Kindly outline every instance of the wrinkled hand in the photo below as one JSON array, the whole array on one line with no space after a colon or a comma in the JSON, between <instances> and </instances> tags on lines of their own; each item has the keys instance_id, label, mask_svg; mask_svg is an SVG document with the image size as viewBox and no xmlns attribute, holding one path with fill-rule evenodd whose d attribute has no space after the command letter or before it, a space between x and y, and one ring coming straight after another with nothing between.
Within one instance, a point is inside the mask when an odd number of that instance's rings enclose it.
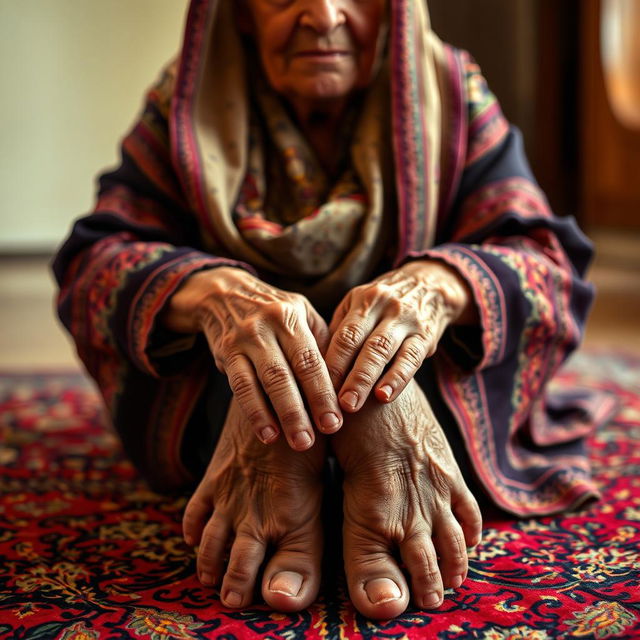
<instances>
[{"instance_id":1,"label":"wrinkled hand","mask_svg":"<svg viewBox=\"0 0 640 640\"><path fill-rule=\"evenodd\" d=\"M349 292L336 310L329 329L332 337L325 359L340 400L340 405L345 411L356 412L362 407L374 386L377 399L382 402L391 402L400 394L426 359L434 354L446 327L457 320L473 321L471 295L467 290L467 286L454 270L439 262L418 261L407 264Z\"/></svg>"},{"instance_id":2,"label":"wrinkled hand","mask_svg":"<svg viewBox=\"0 0 640 640\"><path fill-rule=\"evenodd\" d=\"M204 331L218 368L227 375L231 389L247 419L262 442L270 443L276 440L281 426L291 447L297 450L308 450L314 444L314 434L305 402L317 428L324 433L334 433L342 425L342 416L331 380L321 352L327 346L329 335L327 325L303 295L280 290L261 281L244 270L224 267L194 274L173 297L164 323L169 327L179 331Z\"/></svg>"}]
</instances>

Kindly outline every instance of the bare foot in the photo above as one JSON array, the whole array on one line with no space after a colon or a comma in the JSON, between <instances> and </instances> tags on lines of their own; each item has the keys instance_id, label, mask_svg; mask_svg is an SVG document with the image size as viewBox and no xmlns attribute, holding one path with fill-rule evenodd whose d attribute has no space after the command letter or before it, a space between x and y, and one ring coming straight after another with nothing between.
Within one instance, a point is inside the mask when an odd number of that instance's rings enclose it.
<instances>
[{"instance_id":1,"label":"bare foot","mask_svg":"<svg viewBox=\"0 0 640 640\"><path fill-rule=\"evenodd\" d=\"M221 437L206 473L187 506L183 521L184 536L187 544L198 546L197 568L200 581L209 587L222 581L221 598L224 605L233 608L247 607L252 601L256 580L268 547L275 550L264 571L261 592L266 602L276 610L291 612L307 608L315 599L319 590L322 547L322 533L320 519L322 493L321 474L325 453L325 440L320 436L312 449L304 452L293 451L283 437L268 447L259 442L233 399ZM225 569L225 558L230 542L231 546L228 563Z\"/></svg>"},{"instance_id":2,"label":"bare foot","mask_svg":"<svg viewBox=\"0 0 640 640\"><path fill-rule=\"evenodd\" d=\"M457 588L466 579L468 567L467 548L478 544L481 534L481 515L478 505L466 485L444 434L419 386L412 381L403 394L393 403L385 405L370 399L358 413L346 416L343 428L331 439L337 458L345 473L344 492L344 560L350 595L355 607L365 616L377 619L389 619L403 613L411 598L418 608L435 608L443 604L443 588ZM411 590L392 553L397 549L411 578Z\"/></svg>"}]
</instances>

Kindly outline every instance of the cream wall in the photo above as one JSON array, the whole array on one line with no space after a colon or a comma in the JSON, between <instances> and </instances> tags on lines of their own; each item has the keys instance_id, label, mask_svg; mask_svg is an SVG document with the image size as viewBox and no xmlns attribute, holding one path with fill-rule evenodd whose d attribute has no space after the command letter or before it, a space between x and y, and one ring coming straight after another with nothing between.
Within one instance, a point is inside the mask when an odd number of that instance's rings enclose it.
<instances>
[{"instance_id":1,"label":"cream wall","mask_svg":"<svg viewBox=\"0 0 640 640\"><path fill-rule=\"evenodd\" d=\"M64 238L73 219L89 209L93 200L95 175L99 170L116 162L118 141L130 126L141 107L145 89L154 79L164 63L176 53L179 47L187 0L0 0L0 251L50 251Z\"/></svg>"}]
</instances>

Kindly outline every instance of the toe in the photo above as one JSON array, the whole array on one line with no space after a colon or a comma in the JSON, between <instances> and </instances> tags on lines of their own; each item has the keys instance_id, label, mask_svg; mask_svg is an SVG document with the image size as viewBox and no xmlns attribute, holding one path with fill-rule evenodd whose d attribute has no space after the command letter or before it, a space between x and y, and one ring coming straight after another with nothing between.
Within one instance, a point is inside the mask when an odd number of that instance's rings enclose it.
<instances>
[{"instance_id":1,"label":"toe","mask_svg":"<svg viewBox=\"0 0 640 640\"><path fill-rule=\"evenodd\" d=\"M440 559L440 569L444 587L457 589L466 580L468 569L468 560L465 540L462 529L455 518L451 515L443 518L436 525L434 532L434 543Z\"/></svg>"},{"instance_id":2,"label":"toe","mask_svg":"<svg viewBox=\"0 0 640 640\"><path fill-rule=\"evenodd\" d=\"M198 549L197 562L197 571L199 579L204 586L212 586L220 581L222 575L224 560L224 556L229 538L230 528L225 518L218 513L220 512L214 512L205 527L200 538L200 545Z\"/></svg>"},{"instance_id":3,"label":"toe","mask_svg":"<svg viewBox=\"0 0 640 640\"><path fill-rule=\"evenodd\" d=\"M224 605L230 608L240 608L248 606L253 600L254 589L257 575L265 554L265 543L254 536L239 532L234 542L231 550L228 564L221 588L221 599Z\"/></svg>"},{"instance_id":4,"label":"toe","mask_svg":"<svg viewBox=\"0 0 640 640\"><path fill-rule=\"evenodd\" d=\"M400 551L404 563L411 576L412 586L412 596L415 606L421 609L433 609L439 607L443 601L443 583L435 549L430 534L426 531L409 537L401 546Z\"/></svg>"},{"instance_id":5,"label":"toe","mask_svg":"<svg viewBox=\"0 0 640 640\"><path fill-rule=\"evenodd\" d=\"M313 531L306 531L295 536L290 536L281 543L267 565L263 576L262 592L265 602L275 610L286 612L298 611L307 607L316 599L320 584L322 545L320 522L316 522Z\"/></svg>"},{"instance_id":6,"label":"toe","mask_svg":"<svg viewBox=\"0 0 640 640\"><path fill-rule=\"evenodd\" d=\"M344 551L345 567L351 600L361 614L372 619L391 619L403 613L409 603L409 590L401 570L391 555L386 543L369 539L365 535L356 536L345 524L344 539Z\"/></svg>"},{"instance_id":7,"label":"toe","mask_svg":"<svg viewBox=\"0 0 640 640\"><path fill-rule=\"evenodd\" d=\"M212 513L212 503L211 496L207 495L206 492L198 488L186 506L183 518L183 536L186 543L191 546L195 546L199 544L201 539L202 533Z\"/></svg>"},{"instance_id":8,"label":"toe","mask_svg":"<svg viewBox=\"0 0 640 640\"><path fill-rule=\"evenodd\" d=\"M466 545L469 548L477 546L481 540L482 532L482 517L480 509L476 500L467 488L452 504L452 511L463 529Z\"/></svg>"}]
</instances>

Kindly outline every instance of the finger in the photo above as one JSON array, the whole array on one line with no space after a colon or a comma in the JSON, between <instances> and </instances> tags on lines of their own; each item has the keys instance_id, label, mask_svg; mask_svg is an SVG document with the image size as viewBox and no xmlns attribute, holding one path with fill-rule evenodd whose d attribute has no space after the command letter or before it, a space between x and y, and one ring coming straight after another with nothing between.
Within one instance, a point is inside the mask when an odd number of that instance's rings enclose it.
<instances>
[{"instance_id":1,"label":"finger","mask_svg":"<svg viewBox=\"0 0 640 640\"><path fill-rule=\"evenodd\" d=\"M350 291L341 302L335 310L331 321L329 325L329 329L330 335L333 335L341 324L351 308L351 304L352 292Z\"/></svg>"},{"instance_id":2,"label":"finger","mask_svg":"<svg viewBox=\"0 0 640 640\"><path fill-rule=\"evenodd\" d=\"M323 355L325 354L330 342L330 333L326 323L323 319L308 302L305 301L305 306L307 310L307 321L312 334L314 337L320 351Z\"/></svg>"},{"instance_id":3,"label":"finger","mask_svg":"<svg viewBox=\"0 0 640 640\"><path fill-rule=\"evenodd\" d=\"M206 586L212 586L220 581L223 571L225 553L230 533L230 527L225 517L215 510L203 531L197 557L197 570L199 578L202 584Z\"/></svg>"},{"instance_id":4,"label":"finger","mask_svg":"<svg viewBox=\"0 0 640 640\"><path fill-rule=\"evenodd\" d=\"M305 336L303 331L302 336L294 341L287 339L283 340L281 346L287 358L293 373L307 403L309 411L318 430L326 434L336 432L342 425L342 413L324 360L313 339L311 334Z\"/></svg>"},{"instance_id":5,"label":"finger","mask_svg":"<svg viewBox=\"0 0 640 640\"><path fill-rule=\"evenodd\" d=\"M480 509L476 500L469 490L465 488L462 494L453 500L452 505L452 511L459 522L463 531L467 548L472 548L476 546L480 543L482 535L482 517Z\"/></svg>"},{"instance_id":6,"label":"finger","mask_svg":"<svg viewBox=\"0 0 640 640\"><path fill-rule=\"evenodd\" d=\"M342 406L355 400L355 404L348 405L348 410L357 411L361 408L369 396L373 387L383 373L388 364L393 358L401 344L406 330L399 323L392 321L383 321L377 326L364 343L358 356L339 393Z\"/></svg>"},{"instance_id":7,"label":"finger","mask_svg":"<svg viewBox=\"0 0 640 640\"><path fill-rule=\"evenodd\" d=\"M191 546L199 545L205 525L211 516L213 509L212 496L200 485L196 490L186 506L182 521L183 531L183 536L186 543Z\"/></svg>"},{"instance_id":8,"label":"finger","mask_svg":"<svg viewBox=\"0 0 640 640\"><path fill-rule=\"evenodd\" d=\"M260 356L264 359L264 352L271 354L271 359L258 361L256 367L258 378L273 407L281 428L285 435L289 444L294 450L303 451L312 447L315 440L314 432L296 382L288 363L284 357L279 345L275 344L264 346Z\"/></svg>"},{"instance_id":9,"label":"finger","mask_svg":"<svg viewBox=\"0 0 640 640\"><path fill-rule=\"evenodd\" d=\"M225 369L231 390L247 420L254 430L259 440L265 444L270 444L277 439L279 432L277 422L268 406L251 362L243 355L238 355L228 361Z\"/></svg>"},{"instance_id":10,"label":"finger","mask_svg":"<svg viewBox=\"0 0 640 640\"><path fill-rule=\"evenodd\" d=\"M337 328L333 335L326 354L326 364L335 389L341 389L348 373L360 350L377 322L377 317L372 313L366 316L349 313ZM340 396L340 404L343 409L353 411L352 407L358 404L359 399L349 396L344 399Z\"/></svg>"},{"instance_id":11,"label":"finger","mask_svg":"<svg viewBox=\"0 0 640 640\"><path fill-rule=\"evenodd\" d=\"M253 593L258 572L266 551L265 543L254 536L245 534L239 532L232 547L228 564L221 589L221 599L224 605L231 608L241 608L249 605L253 600Z\"/></svg>"},{"instance_id":12,"label":"finger","mask_svg":"<svg viewBox=\"0 0 640 640\"><path fill-rule=\"evenodd\" d=\"M443 601L444 588L435 550L431 537L427 531L412 536L403 542L400 549L402 559L411 576L413 600L416 606L422 609L431 609L439 607Z\"/></svg>"},{"instance_id":13,"label":"finger","mask_svg":"<svg viewBox=\"0 0 640 640\"><path fill-rule=\"evenodd\" d=\"M391 402L399 396L413 378L424 362L429 352L428 344L421 336L414 334L405 339L396 354L391 365L376 386L375 394L377 399L382 402Z\"/></svg>"},{"instance_id":14,"label":"finger","mask_svg":"<svg viewBox=\"0 0 640 640\"><path fill-rule=\"evenodd\" d=\"M435 523L434 532L434 543L440 558L440 568L444 587L458 589L467 576L468 568L468 560L465 541L462 529L451 513L448 517L443 517Z\"/></svg>"}]
</instances>

